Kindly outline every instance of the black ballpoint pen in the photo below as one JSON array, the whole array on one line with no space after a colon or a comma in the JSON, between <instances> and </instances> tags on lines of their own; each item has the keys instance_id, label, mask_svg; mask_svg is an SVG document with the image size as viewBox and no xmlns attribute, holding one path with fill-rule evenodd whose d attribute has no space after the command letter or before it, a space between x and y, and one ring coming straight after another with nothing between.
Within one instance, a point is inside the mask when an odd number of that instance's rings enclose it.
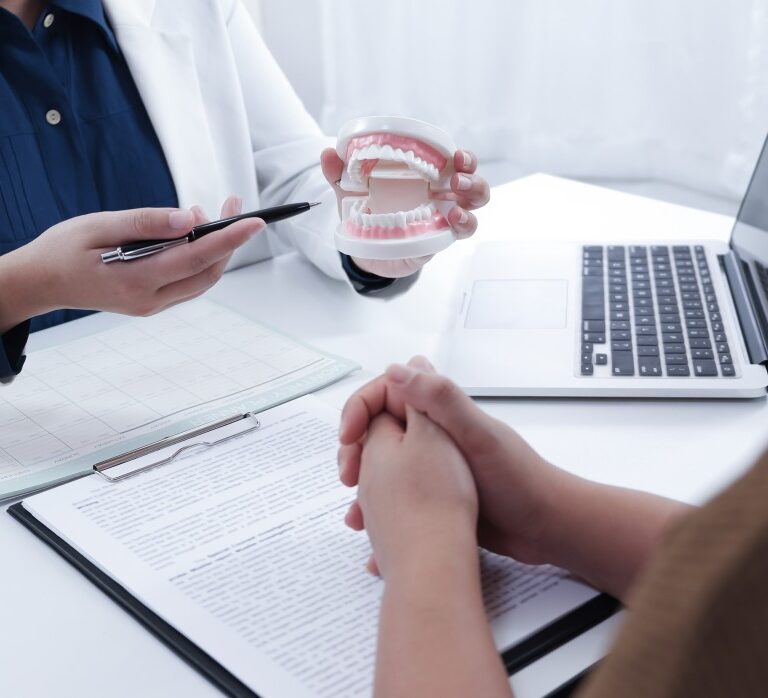
<instances>
[{"instance_id":1,"label":"black ballpoint pen","mask_svg":"<svg viewBox=\"0 0 768 698\"><path fill-rule=\"evenodd\" d=\"M268 224L300 214L322 202L302 202L282 205L206 223L193 227L189 233L179 238L137 241L124 244L101 255L102 261L106 263L117 261L129 261L161 252L167 249L192 242L208 234L222 229L240 220L251 218L261 218Z\"/></svg>"}]
</instances>

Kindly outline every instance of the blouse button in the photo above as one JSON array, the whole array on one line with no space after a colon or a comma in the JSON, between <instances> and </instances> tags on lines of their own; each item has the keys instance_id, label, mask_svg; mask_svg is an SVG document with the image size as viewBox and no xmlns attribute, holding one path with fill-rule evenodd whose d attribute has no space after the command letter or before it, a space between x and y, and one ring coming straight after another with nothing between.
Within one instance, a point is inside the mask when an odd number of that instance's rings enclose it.
<instances>
[{"instance_id":1,"label":"blouse button","mask_svg":"<svg viewBox=\"0 0 768 698\"><path fill-rule=\"evenodd\" d=\"M45 16L43 21L43 25L46 29L51 27L54 21L55 17L53 13L50 13Z\"/></svg>"},{"instance_id":2,"label":"blouse button","mask_svg":"<svg viewBox=\"0 0 768 698\"><path fill-rule=\"evenodd\" d=\"M48 124L53 125L58 125L61 121L61 115L59 111L54 109L50 109L52 110L47 111L45 117Z\"/></svg>"}]
</instances>

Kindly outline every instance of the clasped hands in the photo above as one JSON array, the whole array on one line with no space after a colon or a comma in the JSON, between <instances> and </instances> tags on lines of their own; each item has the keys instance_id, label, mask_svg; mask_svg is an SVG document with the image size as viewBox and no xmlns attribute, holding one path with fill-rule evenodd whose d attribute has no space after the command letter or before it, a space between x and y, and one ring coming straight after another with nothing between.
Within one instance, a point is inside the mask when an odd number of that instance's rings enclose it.
<instances>
[{"instance_id":1,"label":"clasped hands","mask_svg":"<svg viewBox=\"0 0 768 698\"><path fill-rule=\"evenodd\" d=\"M530 564L547 561L550 517L561 471L545 461L513 430L483 412L463 391L446 378L437 374L427 360L417 356L406 365L395 365L355 393L348 401L341 415L339 461L341 481L349 487L358 485L357 498L346 514L346 524L356 530L366 529L374 549L368 569L385 577L410 568L438 548L456 549L460 542L469 540L476 556L478 543L485 548Z\"/></svg>"}]
</instances>

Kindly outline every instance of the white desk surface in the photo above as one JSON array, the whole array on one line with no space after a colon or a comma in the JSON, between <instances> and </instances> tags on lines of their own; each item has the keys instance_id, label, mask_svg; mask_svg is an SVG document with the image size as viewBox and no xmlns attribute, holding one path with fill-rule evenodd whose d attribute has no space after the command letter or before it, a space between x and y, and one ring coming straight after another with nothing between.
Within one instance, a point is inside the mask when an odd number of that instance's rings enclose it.
<instances>
[{"instance_id":1,"label":"white desk surface","mask_svg":"<svg viewBox=\"0 0 768 698\"><path fill-rule=\"evenodd\" d=\"M210 293L210 298L243 314L330 351L355 359L363 365L363 372L319 393L339 408L351 390L393 361L402 361L417 353L433 356L451 315L459 269L476 242L498 239L596 241L659 239L727 239L732 222L730 218L543 175L534 175L493 189L492 201L480 214L481 227L474 240L458 243L436 257L408 292L392 299L366 298L353 293L343 284L329 281L294 253L230 273ZM67 564L6 514L0 516L0 696L155 696L172 694L193 698L219 695L218 691ZM483 401L484 407L514 427L550 460L587 478L651 491L691 502L701 502L743 473L768 438L768 403L764 399L745 401L671 401L500 399ZM512 681L519 697L541 695L598 658L610 639L613 624L607 623L518 674ZM116 321L114 317L101 314L33 335L29 348L39 348L86 335Z\"/></svg>"}]
</instances>

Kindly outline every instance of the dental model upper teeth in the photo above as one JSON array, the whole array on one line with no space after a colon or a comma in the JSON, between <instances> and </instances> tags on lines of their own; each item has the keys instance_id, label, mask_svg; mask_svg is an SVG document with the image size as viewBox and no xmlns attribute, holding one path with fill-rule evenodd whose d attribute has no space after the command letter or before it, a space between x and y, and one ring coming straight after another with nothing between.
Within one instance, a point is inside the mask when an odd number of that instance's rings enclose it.
<instances>
[{"instance_id":1,"label":"dental model upper teeth","mask_svg":"<svg viewBox=\"0 0 768 698\"><path fill-rule=\"evenodd\" d=\"M340 186L351 194L342 200L342 223L336 237L337 246L342 252L372 259L389 259L433 254L451 243L454 237L446 216L454 202L445 197L433 199L432 194L450 191L450 178L453 173L453 155L456 149L449 136L439 129L423 122L397 117L368 117L351 121L340 130L336 151L345 164Z\"/></svg>"}]
</instances>

